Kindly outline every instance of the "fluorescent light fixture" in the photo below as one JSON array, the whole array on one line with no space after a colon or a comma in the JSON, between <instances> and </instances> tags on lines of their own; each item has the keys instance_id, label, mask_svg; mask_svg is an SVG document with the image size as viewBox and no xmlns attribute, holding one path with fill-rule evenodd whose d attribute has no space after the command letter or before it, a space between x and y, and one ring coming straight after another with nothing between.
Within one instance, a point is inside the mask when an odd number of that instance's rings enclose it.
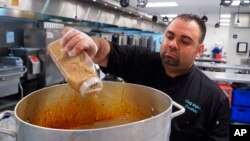
<instances>
[{"instance_id":1,"label":"fluorescent light fixture","mask_svg":"<svg viewBox=\"0 0 250 141\"><path fill-rule=\"evenodd\" d=\"M169 21L172 21L173 19L174 18L169 18Z\"/></svg>"},{"instance_id":2,"label":"fluorescent light fixture","mask_svg":"<svg viewBox=\"0 0 250 141\"><path fill-rule=\"evenodd\" d=\"M234 0L231 5L234 6L238 6L240 4L240 0Z\"/></svg>"},{"instance_id":3,"label":"fluorescent light fixture","mask_svg":"<svg viewBox=\"0 0 250 141\"><path fill-rule=\"evenodd\" d=\"M219 17L224 18L231 18L231 14L221 14L221 16Z\"/></svg>"},{"instance_id":4,"label":"fluorescent light fixture","mask_svg":"<svg viewBox=\"0 0 250 141\"><path fill-rule=\"evenodd\" d=\"M146 14L145 17L146 15L146 17L151 19L153 16L151 15Z\"/></svg>"},{"instance_id":5,"label":"fluorescent light fixture","mask_svg":"<svg viewBox=\"0 0 250 141\"><path fill-rule=\"evenodd\" d=\"M224 0L224 3L228 4L232 1L229 0Z\"/></svg>"},{"instance_id":6,"label":"fluorescent light fixture","mask_svg":"<svg viewBox=\"0 0 250 141\"><path fill-rule=\"evenodd\" d=\"M230 21L230 19L220 19L220 23L229 23Z\"/></svg>"},{"instance_id":7,"label":"fluorescent light fixture","mask_svg":"<svg viewBox=\"0 0 250 141\"><path fill-rule=\"evenodd\" d=\"M160 16L164 17L167 16L169 18L174 18L178 16L178 14L161 14Z\"/></svg>"},{"instance_id":8,"label":"fluorescent light fixture","mask_svg":"<svg viewBox=\"0 0 250 141\"><path fill-rule=\"evenodd\" d=\"M230 23L220 23L220 26L230 26Z\"/></svg>"},{"instance_id":9,"label":"fluorescent light fixture","mask_svg":"<svg viewBox=\"0 0 250 141\"><path fill-rule=\"evenodd\" d=\"M146 6L147 7L175 7L179 5L175 2L148 2Z\"/></svg>"},{"instance_id":10,"label":"fluorescent light fixture","mask_svg":"<svg viewBox=\"0 0 250 141\"><path fill-rule=\"evenodd\" d=\"M65 22L68 24L73 24L73 22Z\"/></svg>"},{"instance_id":11,"label":"fluorescent light fixture","mask_svg":"<svg viewBox=\"0 0 250 141\"><path fill-rule=\"evenodd\" d=\"M60 19L52 18L48 19L52 22L64 22Z\"/></svg>"},{"instance_id":12,"label":"fluorescent light fixture","mask_svg":"<svg viewBox=\"0 0 250 141\"><path fill-rule=\"evenodd\" d=\"M243 2L247 4L250 3L249 0L243 0Z\"/></svg>"}]
</instances>

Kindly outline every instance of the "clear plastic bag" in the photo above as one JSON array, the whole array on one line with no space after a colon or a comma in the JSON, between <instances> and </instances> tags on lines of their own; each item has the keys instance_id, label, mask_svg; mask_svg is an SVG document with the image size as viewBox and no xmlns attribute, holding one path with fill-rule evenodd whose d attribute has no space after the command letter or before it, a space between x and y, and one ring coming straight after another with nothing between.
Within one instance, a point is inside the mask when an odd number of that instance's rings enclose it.
<instances>
[{"instance_id":1,"label":"clear plastic bag","mask_svg":"<svg viewBox=\"0 0 250 141\"><path fill-rule=\"evenodd\" d=\"M83 94L92 92L96 91L100 91L102 89L103 85L99 77L91 77L89 78L84 81L83 82L80 88L80 92L83 96ZM96 75L97 73L94 62L92 60L84 51L83 54L85 57L85 66L86 66L92 70Z\"/></svg>"},{"instance_id":2,"label":"clear plastic bag","mask_svg":"<svg viewBox=\"0 0 250 141\"><path fill-rule=\"evenodd\" d=\"M95 68L95 65L90 57L84 51L82 54L75 56L71 56L64 54L61 50L60 43L58 39L57 41L53 42L48 46L48 50L52 58L59 68L63 74L66 80L72 88L79 92L83 95L86 93L88 93L101 90L103 85L100 79L99 78Z\"/></svg>"},{"instance_id":3,"label":"clear plastic bag","mask_svg":"<svg viewBox=\"0 0 250 141\"><path fill-rule=\"evenodd\" d=\"M7 117L3 117L3 119L0 119L0 130L1 128L3 129L7 129L11 131L14 131L15 133L16 129L16 122L14 117L10 116L5 116ZM4 134L0 133L0 141L16 141L16 139L6 134Z\"/></svg>"}]
</instances>

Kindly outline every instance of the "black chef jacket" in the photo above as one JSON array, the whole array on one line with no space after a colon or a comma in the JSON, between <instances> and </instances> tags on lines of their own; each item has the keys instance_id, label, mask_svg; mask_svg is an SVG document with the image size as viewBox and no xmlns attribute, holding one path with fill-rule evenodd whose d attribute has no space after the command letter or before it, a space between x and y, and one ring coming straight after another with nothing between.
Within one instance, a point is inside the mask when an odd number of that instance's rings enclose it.
<instances>
[{"instance_id":1,"label":"black chef jacket","mask_svg":"<svg viewBox=\"0 0 250 141\"><path fill-rule=\"evenodd\" d=\"M229 136L230 112L229 101L221 89L216 84L200 71L197 67L193 65L189 72L186 74L172 78L165 73L164 68L159 53L152 52L142 47L119 46L115 44L110 43L111 49L107 68L100 67L104 73L108 73L119 76L127 82L144 85L158 89L166 93L176 102L185 107L185 113L177 117L172 120L170 141L229 141Z\"/></svg>"}]
</instances>

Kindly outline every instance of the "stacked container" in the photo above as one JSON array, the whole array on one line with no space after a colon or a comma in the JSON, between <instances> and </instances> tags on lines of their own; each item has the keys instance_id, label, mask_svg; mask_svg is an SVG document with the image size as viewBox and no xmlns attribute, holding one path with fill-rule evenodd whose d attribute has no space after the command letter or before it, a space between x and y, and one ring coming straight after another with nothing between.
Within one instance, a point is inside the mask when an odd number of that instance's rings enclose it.
<instances>
[{"instance_id":1,"label":"stacked container","mask_svg":"<svg viewBox=\"0 0 250 141\"><path fill-rule=\"evenodd\" d=\"M250 90L248 89L234 89L233 92L232 106L231 121L234 122L246 123L250 123Z\"/></svg>"}]
</instances>

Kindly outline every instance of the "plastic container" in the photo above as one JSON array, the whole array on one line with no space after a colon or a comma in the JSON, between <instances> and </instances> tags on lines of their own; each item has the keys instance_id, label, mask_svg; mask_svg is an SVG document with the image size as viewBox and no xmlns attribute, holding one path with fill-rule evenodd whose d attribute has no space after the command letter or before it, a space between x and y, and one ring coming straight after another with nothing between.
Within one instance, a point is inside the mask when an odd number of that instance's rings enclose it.
<instances>
[{"instance_id":1,"label":"plastic container","mask_svg":"<svg viewBox=\"0 0 250 141\"><path fill-rule=\"evenodd\" d=\"M231 115L231 121L236 122L246 123L250 123L250 117L249 119L250 115L250 108L236 106L232 106Z\"/></svg>"},{"instance_id":2,"label":"plastic container","mask_svg":"<svg viewBox=\"0 0 250 141\"><path fill-rule=\"evenodd\" d=\"M101 90L103 85L97 74L95 67L95 65L89 56L84 52L83 53L76 56L71 56L67 55L61 51L60 42L60 40L58 40L53 42L48 46L48 50L52 58L59 68L64 76L66 80L72 88L79 92L83 95L86 93L88 93Z\"/></svg>"},{"instance_id":3,"label":"plastic container","mask_svg":"<svg viewBox=\"0 0 250 141\"><path fill-rule=\"evenodd\" d=\"M219 86L223 91L228 98L229 99L230 107L232 103L232 97L233 89L230 85L226 84L219 84Z\"/></svg>"},{"instance_id":4,"label":"plastic container","mask_svg":"<svg viewBox=\"0 0 250 141\"><path fill-rule=\"evenodd\" d=\"M240 89L234 89L233 92L233 105L236 106L242 106L249 107L250 109L250 90Z\"/></svg>"},{"instance_id":5,"label":"plastic container","mask_svg":"<svg viewBox=\"0 0 250 141\"><path fill-rule=\"evenodd\" d=\"M11 131L16 131L16 119L14 117L10 116L6 116L2 113L4 112L0 112L0 130L3 128L7 129ZM7 136L4 134L0 133L0 141L16 141L16 139L15 138L11 136Z\"/></svg>"}]
</instances>

